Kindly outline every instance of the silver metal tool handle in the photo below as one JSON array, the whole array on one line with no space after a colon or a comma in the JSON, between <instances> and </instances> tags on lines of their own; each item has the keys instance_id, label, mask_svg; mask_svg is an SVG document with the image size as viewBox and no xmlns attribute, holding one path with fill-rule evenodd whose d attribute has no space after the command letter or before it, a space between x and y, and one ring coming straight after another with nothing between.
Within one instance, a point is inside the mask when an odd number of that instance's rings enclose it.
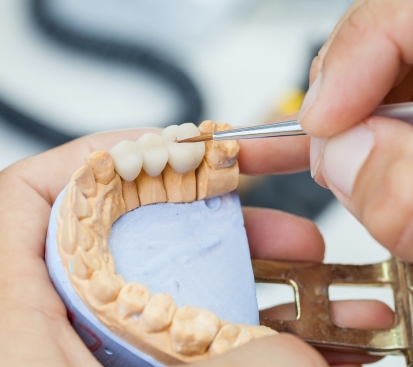
<instances>
[{"instance_id":1,"label":"silver metal tool handle","mask_svg":"<svg viewBox=\"0 0 413 367\"><path fill-rule=\"evenodd\" d=\"M407 102L405 103L401 103L385 105L379 106L373 113L373 115L382 116L401 120L413 125L413 102Z\"/></svg>"},{"instance_id":2,"label":"silver metal tool handle","mask_svg":"<svg viewBox=\"0 0 413 367\"><path fill-rule=\"evenodd\" d=\"M282 136L305 135L300 124L299 124L297 120L290 120L292 121L281 122L272 124L248 127L246 128L235 129L227 131L217 132L213 134L213 138L215 141L220 140L234 140L238 139L261 138Z\"/></svg>"},{"instance_id":3,"label":"silver metal tool handle","mask_svg":"<svg viewBox=\"0 0 413 367\"><path fill-rule=\"evenodd\" d=\"M213 133L213 140L217 141L222 140L250 139L255 138L277 137L284 136L305 135L300 124L297 120L289 120L291 121L280 122L271 124L248 127ZM403 103L379 106L371 115L376 115L399 119L413 125L413 102L406 102L408 103Z\"/></svg>"}]
</instances>

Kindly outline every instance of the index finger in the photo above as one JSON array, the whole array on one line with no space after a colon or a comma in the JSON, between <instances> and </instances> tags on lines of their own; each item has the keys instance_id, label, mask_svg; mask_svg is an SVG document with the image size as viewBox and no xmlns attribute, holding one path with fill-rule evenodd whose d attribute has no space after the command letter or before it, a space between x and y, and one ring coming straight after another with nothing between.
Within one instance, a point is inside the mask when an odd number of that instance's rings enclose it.
<instances>
[{"instance_id":1,"label":"index finger","mask_svg":"<svg viewBox=\"0 0 413 367\"><path fill-rule=\"evenodd\" d=\"M239 141L241 146L239 159L240 173L255 175L258 174L293 173L309 169L309 150L310 140L308 136L296 136L292 137L279 137L260 139L243 140Z\"/></svg>"}]
</instances>

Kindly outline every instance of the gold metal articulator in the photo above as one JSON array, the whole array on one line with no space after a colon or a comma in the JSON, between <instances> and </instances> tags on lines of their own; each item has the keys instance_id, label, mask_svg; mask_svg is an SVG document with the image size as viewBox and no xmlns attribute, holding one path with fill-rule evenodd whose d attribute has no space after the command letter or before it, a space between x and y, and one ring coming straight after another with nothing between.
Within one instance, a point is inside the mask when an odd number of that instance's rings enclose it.
<instances>
[{"instance_id":1,"label":"gold metal articulator","mask_svg":"<svg viewBox=\"0 0 413 367\"><path fill-rule=\"evenodd\" d=\"M412 325L413 305L413 266L396 258L392 258L381 263L369 265L348 265L293 262L279 262L260 260L252 260L256 283L282 283L290 285L294 288L297 320L286 321L265 317L260 320L261 324L278 331L292 333L316 347L326 349L378 355L403 354L409 367L413 367L413 329ZM352 285L387 286L392 288L394 294L395 310L395 322L392 328L387 330L365 330L345 328L337 326L331 321L329 304L328 287L333 284Z\"/></svg>"}]
</instances>

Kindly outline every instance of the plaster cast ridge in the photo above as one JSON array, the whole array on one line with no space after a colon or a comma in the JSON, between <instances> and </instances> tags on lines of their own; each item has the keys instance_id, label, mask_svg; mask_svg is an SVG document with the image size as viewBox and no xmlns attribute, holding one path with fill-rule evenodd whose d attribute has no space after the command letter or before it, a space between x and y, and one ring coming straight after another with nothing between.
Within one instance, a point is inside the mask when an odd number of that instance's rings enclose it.
<instances>
[{"instance_id":1,"label":"plaster cast ridge","mask_svg":"<svg viewBox=\"0 0 413 367\"><path fill-rule=\"evenodd\" d=\"M125 187L134 187L119 177L111 157L107 152L98 151L90 153L86 159L87 164L76 171L70 181L59 209L57 242L61 259L72 285L81 299L109 329L132 345L160 360L166 360L169 365L206 359L244 344L256 337L275 334L274 330L261 326L239 325L220 320L213 312L192 306L177 307L172 297L164 293L150 294L144 285L134 282L125 282L122 276L116 273L115 264L108 245L108 239L112 225L121 215L142 205L140 196L132 206L126 204ZM217 181L218 190L214 190L214 181L208 181L208 177L217 177L216 170L222 176L231 175L228 192L235 189L233 176L238 174L238 165L235 159L231 167L212 168L204 158L203 180L209 185L204 197L216 192L222 195L226 187ZM233 159L234 153L234 144L228 150L222 143L214 153L215 145L209 147L209 154L215 156L230 151ZM199 175L199 168L191 174L173 172L174 181L180 175L192 178ZM229 157L221 157L218 161L229 162ZM128 200L134 196L128 191ZM193 195L189 198L193 201L198 197ZM179 190L179 185L175 185L174 190ZM195 184L197 191L199 185Z\"/></svg>"}]
</instances>

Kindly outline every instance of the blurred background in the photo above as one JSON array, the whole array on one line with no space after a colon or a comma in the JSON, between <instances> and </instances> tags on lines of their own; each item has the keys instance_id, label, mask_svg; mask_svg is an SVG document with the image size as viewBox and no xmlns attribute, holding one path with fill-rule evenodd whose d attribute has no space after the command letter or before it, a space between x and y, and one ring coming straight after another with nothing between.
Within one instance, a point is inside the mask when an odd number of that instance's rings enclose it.
<instances>
[{"instance_id":1,"label":"blurred background","mask_svg":"<svg viewBox=\"0 0 413 367\"><path fill-rule=\"evenodd\" d=\"M175 0L36 0L0 0L0 170L18 160L58 145L81 135L108 130L138 127L163 126L188 122L198 123L205 119L229 123L235 126L261 124L298 110L308 86L308 71L312 60L340 17L351 4L352 0ZM243 204L280 209L315 220L327 243L326 262L355 263L371 263L385 260L390 255L376 243L353 217L325 190L313 183L309 172L290 175L241 178L240 193ZM330 299L372 298L382 300L393 308L393 295L389 289L330 287ZM292 290L287 286L257 284L260 309L294 299ZM404 358L388 357L373 366L404 366Z\"/></svg>"}]
</instances>

